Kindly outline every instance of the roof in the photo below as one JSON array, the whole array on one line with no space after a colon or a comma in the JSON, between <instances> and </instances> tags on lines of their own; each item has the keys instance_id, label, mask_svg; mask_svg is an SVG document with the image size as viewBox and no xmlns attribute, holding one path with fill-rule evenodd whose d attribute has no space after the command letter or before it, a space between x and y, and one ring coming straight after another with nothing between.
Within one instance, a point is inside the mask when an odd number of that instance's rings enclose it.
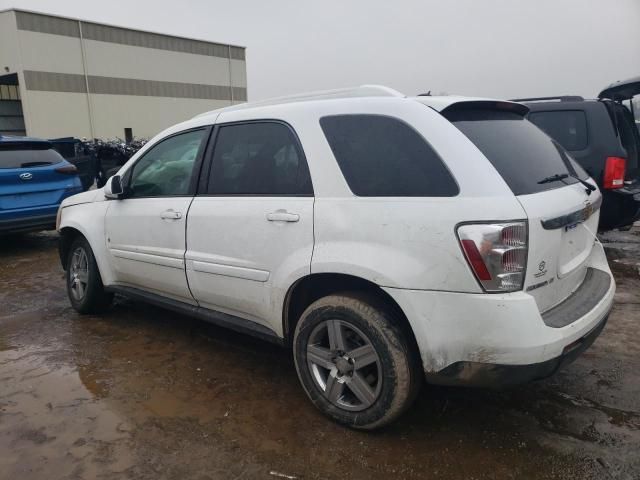
<instances>
[{"instance_id":1,"label":"roof","mask_svg":"<svg viewBox=\"0 0 640 480\"><path fill-rule=\"evenodd\" d=\"M186 40L192 40L207 43L223 45L244 49L247 47L226 42L218 42L201 38L187 37L178 35L168 34L166 32L162 32L129 27L115 24L107 23L86 19L61 15L45 12L33 10L17 8L8 8L0 10L0 13L3 13L13 11L58 18L66 20L71 20L91 24L100 25L138 32L145 33Z\"/></svg>"},{"instance_id":2,"label":"roof","mask_svg":"<svg viewBox=\"0 0 640 480\"><path fill-rule=\"evenodd\" d=\"M222 108L202 113L193 118L198 118L230 111L244 110L253 108L311 101L353 98L380 97L389 97L404 98L405 96L399 92L386 86L376 85L361 85L361 86L338 89L310 92L278 97L254 102L249 102Z\"/></svg>"},{"instance_id":3,"label":"roof","mask_svg":"<svg viewBox=\"0 0 640 480\"><path fill-rule=\"evenodd\" d=\"M202 120L209 119L215 122L215 118L222 113L288 104L343 99L385 98L416 101L430 107L439 112L443 111L451 106L465 104L479 106L496 107L513 111L524 116L529 110L525 105L505 100L478 97L452 96L423 96L409 97L391 88L380 85L363 85L355 87L311 92L273 98L261 101L239 104L210 111L197 115L192 118Z\"/></svg>"}]
</instances>

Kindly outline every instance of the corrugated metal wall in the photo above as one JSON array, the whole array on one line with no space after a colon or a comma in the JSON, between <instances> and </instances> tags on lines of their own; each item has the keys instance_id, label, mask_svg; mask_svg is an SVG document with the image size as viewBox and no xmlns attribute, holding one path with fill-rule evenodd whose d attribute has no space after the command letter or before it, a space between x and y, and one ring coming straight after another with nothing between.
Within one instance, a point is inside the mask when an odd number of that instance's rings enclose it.
<instances>
[{"instance_id":1,"label":"corrugated metal wall","mask_svg":"<svg viewBox=\"0 0 640 480\"><path fill-rule=\"evenodd\" d=\"M21 83L25 93L24 105L29 133L42 136L93 136L102 138L122 135L125 127L133 128L135 136L151 136L161 129L198 113L247 100L245 50L241 47L159 34L15 10L15 21L22 57Z\"/></svg>"}]
</instances>

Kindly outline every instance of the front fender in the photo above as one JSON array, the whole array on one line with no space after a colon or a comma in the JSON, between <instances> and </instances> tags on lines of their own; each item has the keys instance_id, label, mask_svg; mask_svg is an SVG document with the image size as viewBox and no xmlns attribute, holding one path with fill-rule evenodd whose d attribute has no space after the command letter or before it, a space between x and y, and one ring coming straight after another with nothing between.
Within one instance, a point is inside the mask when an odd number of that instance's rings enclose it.
<instances>
[{"instance_id":1,"label":"front fender","mask_svg":"<svg viewBox=\"0 0 640 480\"><path fill-rule=\"evenodd\" d=\"M92 203L84 203L67 206L63 205L61 212L60 229L62 243L65 233L65 229L70 229L78 232L86 238L93 251L101 276L104 285L111 285L114 281L114 277L112 269L108 259L105 237L105 216L110 202L94 202ZM64 268L64 258L60 258L62 262ZM61 257L63 253L61 250Z\"/></svg>"}]
</instances>

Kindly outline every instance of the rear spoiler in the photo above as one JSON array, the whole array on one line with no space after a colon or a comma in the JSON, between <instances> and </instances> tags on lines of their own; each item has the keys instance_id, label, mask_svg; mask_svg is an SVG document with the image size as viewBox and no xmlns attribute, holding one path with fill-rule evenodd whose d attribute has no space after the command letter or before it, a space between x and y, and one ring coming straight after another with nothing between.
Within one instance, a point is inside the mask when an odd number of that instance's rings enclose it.
<instances>
[{"instance_id":1,"label":"rear spoiler","mask_svg":"<svg viewBox=\"0 0 640 480\"><path fill-rule=\"evenodd\" d=\"M444 114L445 113L468 110L482 109L506 111L514 113L524 117L529 113L530 109L525 105L511 101L481 100L475 100L471 101L465 101L453 103L440 111Z\"/></svg>"}]
</instances>

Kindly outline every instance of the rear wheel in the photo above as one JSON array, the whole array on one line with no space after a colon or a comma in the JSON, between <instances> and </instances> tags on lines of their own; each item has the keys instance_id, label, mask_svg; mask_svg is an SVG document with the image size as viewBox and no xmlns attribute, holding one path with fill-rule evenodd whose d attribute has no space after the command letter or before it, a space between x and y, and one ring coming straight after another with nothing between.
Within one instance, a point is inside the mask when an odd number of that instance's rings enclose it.
<instances>
[{"instance_id":1,"label":"rear wheel","mask_svg":"<svg viewBox=\"0 0 640 480\"><path fill-rule=\"evenodd\" d=\"M299 378L309 398L322 412L338 422L354 428L365 429L379 428L393 421L411 405L420 386L422 377L417 353L407 334L386 308L374 299L354 293L346 293L339 295L332 295L316 301L305 310L296 328L294 339L294 358Z\"/></svg>"},{"instance_id":2,"label":"rear wheel","mask_svg":"<svg viewBox=\"0 0 640 480\"><path fill-rule=\"evenodd\" d=\"M111 303L113 295L105 291L93 252L85 238L80 236L72 244L67 258L66 279L68 296L74 309L80 313L98 313L104 311Z\"/></svg>"}]
</instances>

